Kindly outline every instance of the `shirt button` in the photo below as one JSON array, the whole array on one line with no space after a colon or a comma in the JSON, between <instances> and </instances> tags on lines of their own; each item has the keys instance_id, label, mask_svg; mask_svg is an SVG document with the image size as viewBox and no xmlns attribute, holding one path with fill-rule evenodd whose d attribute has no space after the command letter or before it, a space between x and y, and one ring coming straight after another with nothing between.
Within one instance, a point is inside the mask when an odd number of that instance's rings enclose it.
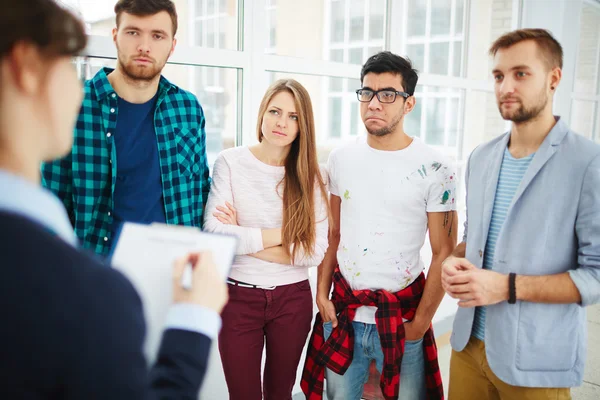
<instances>
[{"instance_id":1,"label":"shirt button","mask_svg":"<svg viewBox=\"0 0 600 400\"><path fill-rule=\"evenodd\" d=\"M114 107L113 109L112 107L110 110L111 113L114 113L115 111Z\"/></svg>"},{"instance_id":2,"label":"shirt button","mask_svg":"<svg viewBox=\"0 0 600 400\"><path fill-rule=\"evenodd\" d=\"M480 258L484 255L483 254L482 250L479 250L479 254Z\"/></svg>"},{"instance_id":3,"label":"shirt button","mask_svg":"<svg viewBox=\"0 0 600 400\"><path fill-rule=\"evenodd\" d=\"M108 241L108 237L104 237L104 241L107 242Z\"/></svg>"},{"instance_id":4,"label":"shirt button","mask_svg":"<svg viewBox=\"0 0 600 400\"><path fill-rule=\"evenodd\" d=\"M110 138L112 134L109 132L108 132L106 136Z\"/></svg>"},{"instance_id":5,"label":"shirt button","mask_svg":"<svg viewBox=\"0 0 600 400\"><path fill-rule=\"evenodd\" d=\"M116 94L114 92L112 95L112 98L116 98Z\"/></svg>"},{"instance_id":6,"label":"shirt button","mask_svg":"<svg viewBox=\"0 0 600 400\"><path fill-rule=\"evenodd\" d=\"M108 215L109 216L111 216L111 212L109 210Z\"/></svg>"},{"instance_id":7,"label":"shirt button","mask_svg":"<svg viewBox=\"0 0 600 400\"><path fill-rule=\"evenodd\" d=\"M112 159L111 160L110 158L109 163L112 164Z\"/></svg>"}]
</instances>

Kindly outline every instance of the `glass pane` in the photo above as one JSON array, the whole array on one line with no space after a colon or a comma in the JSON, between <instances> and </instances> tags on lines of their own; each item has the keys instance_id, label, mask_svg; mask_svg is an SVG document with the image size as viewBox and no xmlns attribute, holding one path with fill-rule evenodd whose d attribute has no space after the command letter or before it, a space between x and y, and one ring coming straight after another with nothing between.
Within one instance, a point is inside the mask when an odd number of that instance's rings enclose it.
<instances>
[{"instance_id":1,"label":"glass pane","mask_svg":"<svg viewBox=\"0 0 600 400\"><path fill-rule=\"evenodd\" d=\"M460 110L460 99L456 98L450 98L449 101L449 119L446 145L448 146L455 147L457 144Z\"/></svg>"},{"instance_id":2,"label":"glass pane","mask_svg":"<svg viewBox=\"0 0 600 400\"><path fill-rule=\"evenodd\" d=\"M597 143L600 143L600 102L597 102L596 105L596 128L594 138Z\"/></svg>"},{"instance_id":3,"label":"glass pane","mask_svg":"<svg viewBox=\"0 0 600 400\"><path fill-rule=\"evenodd\" d=\"M357 101L350 103L350 110L351 108L350 117L350 134L351 136L355 136L358 134L359 124L361 124L361 121L359 121L359 106L358 101Z\"/></svg>"},{"instance_id":4,"label":"glass pane","mask_svg":"<svg viewBox=\"0 0 600 400\"><path fill-rule=\"evenodd\" d=\"M431 0L431 35L448 35L450 32L451 12L451 0Z\"/></svg>"},{"instance_id":5,"label":"glass pane","mask_svg":"<svg viewBox=\"0 0 600 400\"><path fill-rule=\"evenodd\" d=\"M470 2L470 12L474 21L479 21L475 24L472 24L469 28L469 51L476 56L470 58L465 66L467 70L467 77L471 79L485 79L492 80L491 70L492 72L493 59L488 56L488 51L491 44L502 34L511 30L512 19L512 15L519 11L512 7L514 2L502 0L479 0Z\"/></svg>"},{"instance_id":6,"label":"glass pane","mask_svg":"<svg viewBox=\"0 0 600 400\"><path fill-rule=\"evenodd\" d=\"M573 100L571 110L571 121L570 125L572 130L590 139L592 138L592 132L594 124L595 102L578 100Z\"/></svg>"},{"instance_id":7,"label":"glass pane","mask_svg":"<svg viewBox=\"0 0 600 400\"><path fill-rule=\"evenodd\" d=\"M414 137L421 137L421 126L422 104L422 100L418 98L416 100L415 106L411 112L405 117L404 126L404 130L407 135Z\"/></svg>"},{"instance_id":8,"label":"glass pane","mask_svg":"<svg viewBox=\"0 0 600 400\"><path fill-rule=\"evenodd\" d=\"M266 12L266 19L267 41L265 49L265 52L271 54L275 53L276 41L276 8L268 8Z\"/></svg>"},{"instance_id":9,"label":"glass pane","mask_svg":"<svg viewBox=\"0 0 600 400\"><path fill-rule=\"evenodd\" d=\"M361 84L359 79L347 79L347 85L348 91L351 95L350 97L354 100L358 101L356 97L356 90L361 88Z\"/></svg>"},{"instance_id":10,"label":"glass pane","mask_svg":"<svg viewBox=\"0 0 600 400\"><path fill-rule=\"evenodd\" d=\"M341 122L338 118L342 115L342 99L338 97L329 99L329 116L330 120L329 127L329 135L333 138L337 138L341 137Z\"/></svg>"},{"instance_id":11,"label":"glass pane","mask_svg":"<svg viewBox=\"0 0 600 400\"><path fill-rule=\"evenodd\" d=\"M452 75L458 77L462 76L461 63L462 65L462 42L454 42L453 47L454 45L453 66L453 70Z\"/></svg>"},{"instance_id":12,"label":"glass pane","mask_svg":"<svg viewBox=\"0 0 600 400\"><path fill-rule=\"evenodd\" d=\"M195 43L202 46L205 40L203 34L204 36L204 24L197 21L196 21L194 27L195 25Z\"/></svg>"},{"instance_id":13,"label":"glass pane","mask_svg":"<svg viewBox=\"0 0 600 400\"><path fill-rule=\"evenodd\" d=\"M275 26L271 26L269 29L269 47L275 47L276 45L276 30Z\"/></svg>"},{"instance_id":14,"label":"glass pane","mask_svg":"<svg viewBox=\"0 0 600 400\"><path fill-rule=\"evenodd\" d=\"M353 49L349 49L349 61L351 64L355 64L362 65L363 63L363 49L361 48L357 48Z\"/></svg>"},{"instance_id":15,"label":"glass pane","mask_svg":"<svg viewBox=\"0 0 600 400\"><path fill-rule=\"evenodd\" d=\"M454 29L455 34L462 34L464 30L464 0L456 0L455 17L455 31Z\"/></svg>"},{"instance_id":16,"label":"glass pane","mask_svg":"<svg viewBox=\"0 0 600 400\"><path fill-rule=\"evenodd\" d=\"M471 91L466 94L465 105L463 147L462 151L463 159L466 159L473 149L481 143L491 140L507 131L508 122L504 121L500 115L497 105L495 94L493 93L478 91Z\"/></svg>"},{"instance_id":17,"label":"glass pane","mask_svg":"<svg viewBox=\"0 0 600 400\"><path fill-rule=\"evenodd\" d=\"M426 143L432 145L440 146L444 144L444 130L446 125L445 120L447 99L443 98L431 98L425 100L426 106L426 115L427 125L425 136Z\"/></svg>"},{"instance_id":18,"label":"glass pane","mask_svg":"<svg viewBox=\"0 0 600 400\"><path fill-rule=\"evenodd\" d=\"M343 62L343 50L339 49L332 49L330 52L330 61L341 62Z\"/></svg>"},{"instance_id":19,"label":"glass pane","mask_svg":"<svg viewBox=\"0 0 600 400\"><path fill-rule=\"evenodd\" d=\"M356 48L359 43L365 51L370 47L385 47L385 39L380 27L378 31L372 31L367 25L371 22L371 17L385 20L386 14L385 6L377 9L364 0L310 0L307 4L291 1L281 1L277 3L277 25L276 29L277 43L276 54L307 59L332 59L332 49L341 50ZM362 55L359 60L354 57L354 63L362 63L364 60ZM378 0L375 4L385 4L385 1ZM344 62L352 62L347 57Z\"/></svg>"},{"instance_id":20,"label":"glass pane","mask_svg":"<svg viewBox=\"0 0 600 400\"><path fill-rule=\"evenodd\" d=\"M353 41L362 41L364 37L364 18L365 17L361 16L359 17L355 17L351 19L350 24L350 40Z\"/></svg>"},{"instance_id":21,"label":"glass pane","mask_svg":"<svg viewBox=\"0 0 600 400\"><path fill-rule=\"evenodd\" d=\"M367 54L367 58L371 57L373 55L378 53L382 51L384 49L381 47L369 47L368 50ZM365 61L366 63L366 58Z\"/></svg>"},{"instance_id":22,"label":"glass pane","mask_svg":"<svg viewBox=\"0 0 600 400\"><path fill-rule=\"evenodd\" d=\"M429 65L428 72L434 74L448 75L449 59L449 43L445 42L446 43L433 43L430 45L429 58Z\"/></svg>"},{"instance_id":23,"label":"glass pane","mask_svg":"<svg viewBox=\"0 0 600 400\"><path fill-rule=\"evenodd\" d=\"M421 0L407 0L407 36L425 36L426 16L426 2Z\"/></svg>"},{"instance_id":24,"label":"glass pane","mask_svg":"<svg viewBox=\"0 0 600 400\"><path fill-rule=\"evenodd\" d=\"M216 20L211 19L204 22L207 35L207 37L206 42L201 43L204 47L215 48L215 32L216 34L215 24Z\"/></svg>"},{"instance_id":25,"label":"glass pane","mask_svg":"<svg viewBox=\"0 0 600 400\"><path fill-rule=\"evenodd\" d=\"M362 41L364 37L365 11L365 2L362 0L351 0L349 14L350 12L350 41Z\"/></svg>"},{"instance_id":26,"label":"glass pane","mask_svg":"<svg viewBox=\"0 0 600 400\"><path fill-rule=\"evenodd\" d=\"M237 126L237 107L238 101L237 96L238 74L236 69L226 68L207 67L167 64L163 71L163 75L172 83L196 95L204 111L206 123L205 129L208 163L212 165L220 151L236 145L235 141ZM75 61L83 64L84 79L91 79L103 66L113 68L117 62L113 59L85 58L80 57Z\"/></svg>"},{"instance_id":27,"label":"glass pane","mask_svg":"<svg viewBox=\"0 0 600 400\"><path fill-rule=\"evenodd\" d=\"M600 68L598 64L598 56L600 53L600 29L597 28L600 26L600 7L596 7L584 2L582 10L580 29L579 48L578 52L574 91L581 93L593 93L596 89L596 82L599 78L600 72Z\"/></svg>"},{"instance_id":28,"label":"glass pane","mask_svg":"<svg viewBox=\"0 0 600 400\"><path fill-rule=\"evenodd\" d=\"M369 5L369 38L372 39L384 39L385 18L386 10L386 0L370 0Z\"/></svg>"},{"instance_id":29,"label":"glass pane","mask_svg":"<svg viewBox=\"0 0 600 400\"><path fill-rule=\"evenodd\" d=\"M329 88L330 92L342 92L343 90L343 79L337 78L329 78Z\"/></svg>"},{"instance_id":30,"label":"glass pane","mask_svg":"<svg viewBox=\"0 0 600 400\"><path fill-rule=\"evenodd\" d=\"M198 46L207 46L202 40L202 30L207 22L222 19L226 22L221 30L225 35L225 40L218 42L219 49L238 50L238 18L237 1L233 0L173 0L178 14L178 29L176 35L178 45L187 47ZM117 0L60 0L64 4L73 9L81 15L86 23L89 34L103 36L112 36L112 30L115 25L114 7Z\"/></svg>"},{"instance_id":31,"label":"glass pane","mask_svg":"<svg viewBox=\"0 0 600 400\"><path fill-rule=\"evenodd\" d=\"M331 3L332 32L331 39L332 42L344 42L345 16L345 0L340 0Z\"/></svg>"},{"instance_id":32,"label":"glass pane","mask_svg":"<svg viewBox=\"0 0 600 400\"><path fill-rule=\"evenodd\" d=\"M424 72L424 52L425 48L423 44L415 44L411 45L407 45L407 56L412 62L414 68L421 72Z\"/></svg>"},{"instance_id":33,"label":"glass pane","mask_svg":"<svg viewBox=\"0 0 600 400\"><path fill-rule=\"evenodd\" d=\"M370 15L369 26L369 39L384 39L384 15L382 14Z\"/></svg>"}]
</instances>

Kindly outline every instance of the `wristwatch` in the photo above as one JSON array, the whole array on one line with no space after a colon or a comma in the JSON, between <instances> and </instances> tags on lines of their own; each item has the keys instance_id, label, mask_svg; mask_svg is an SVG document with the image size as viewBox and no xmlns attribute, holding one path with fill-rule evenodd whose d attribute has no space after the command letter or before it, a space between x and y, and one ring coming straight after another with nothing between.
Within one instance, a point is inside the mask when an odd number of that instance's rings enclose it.
<instances>
[{"instance_id":1,"label":"wristwatch","mask_svg":"<svg viewBox=\"0 0 600 400\"><path fill-rule=\"evenodd\" d=\"M516 274L514 273L509 273L509 296L508 303L511 304L515 304L516 302Z\"/></svg>"}]
</instances>

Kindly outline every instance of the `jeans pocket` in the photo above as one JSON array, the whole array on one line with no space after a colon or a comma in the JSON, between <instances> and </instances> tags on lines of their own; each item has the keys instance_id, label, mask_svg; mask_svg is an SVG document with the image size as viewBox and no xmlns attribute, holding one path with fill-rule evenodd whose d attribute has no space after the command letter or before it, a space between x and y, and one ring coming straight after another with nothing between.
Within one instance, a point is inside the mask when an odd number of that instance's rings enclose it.
<instances>
[{"instance_id":1,"label":"jeans pocket","mask_svg":"<svg viewBox=\"0 0 600 400\"><path fill-rule=\"evenodd\" d=\"M332 322L330 321L323 323L323 327L324 339L327 340L330 336L332 332Z\"/></svg>"},{"instance_id":2,"label":"jeans pocket","mask_svg":"<svg viewBox=\"0 0 600 400\"><path fill-rule=\"evenodd\" d=\"M422 351L423 342L423 338L416 340L405 340L405 346L404 353L407 354L413 354L418 353Z\"/></svg>"}]
</instances>

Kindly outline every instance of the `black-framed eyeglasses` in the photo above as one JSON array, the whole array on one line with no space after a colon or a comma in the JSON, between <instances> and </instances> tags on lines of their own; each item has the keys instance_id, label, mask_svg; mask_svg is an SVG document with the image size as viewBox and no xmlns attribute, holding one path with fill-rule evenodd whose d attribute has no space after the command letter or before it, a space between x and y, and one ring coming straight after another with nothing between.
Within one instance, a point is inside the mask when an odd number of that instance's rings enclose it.
<instances>
[{"instance_id":1,"label":"black-framed eyeglasses","mask_svg":"<svg viewBox=\"0 0 600 400\"><path fill-rule=\"evenodd\" d=\"M359 102L370 102L375 94L381 103L394 103L398 95L406 99L411 95L405 92L389 90L383 90L375 91L367 89L356 89L357 97Z\"/></svg>"}]
</instances>

